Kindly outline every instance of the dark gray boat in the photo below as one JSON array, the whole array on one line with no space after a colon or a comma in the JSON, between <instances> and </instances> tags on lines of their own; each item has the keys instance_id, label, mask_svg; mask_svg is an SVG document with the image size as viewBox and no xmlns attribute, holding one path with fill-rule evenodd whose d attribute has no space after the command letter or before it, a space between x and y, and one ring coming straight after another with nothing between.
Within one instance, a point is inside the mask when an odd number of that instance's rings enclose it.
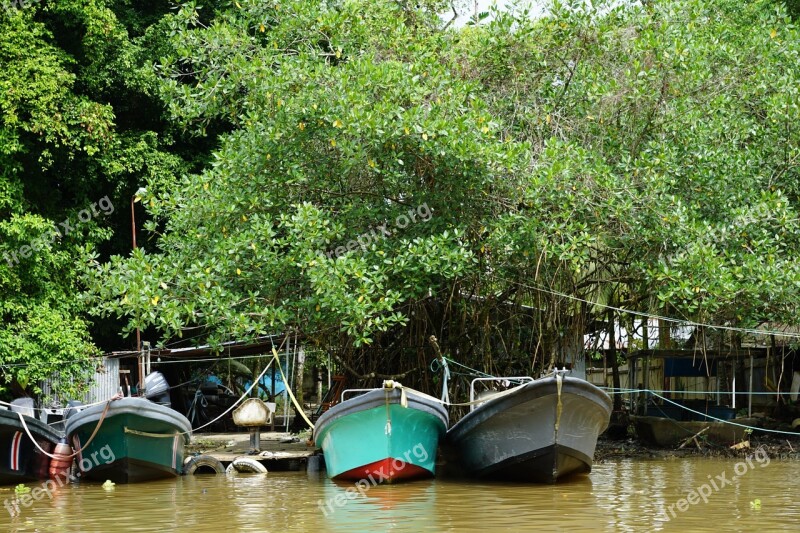
<instances>
[{"instance_id":1,"label":"dark gray boat","mask_svg":"<svg viewBox=\"0 0 800 533\"><path fill-rule=\"evenodd\" d=\"M456 451L468 476L496 480L553 483L561 478L590 471L598 436L608 427L613 403L606 393L584 380L558 374L529 382L496 395L474 408L448 431L446 440Z\"/></svg>"},{"instance_id":2,"label":"dark gray boat","mask_svg":"<svg viewBox=\"0 0 800 533\"><path fill-rule=\"evenodd\" d=\"M7 410L0 410L0 485L18 484L29 481L47 478L51 459L39 450L28 435L20 419L21 415L24 419L28 430L41 448L49 453L53 452L55 447L62 435L47 425L36 419L27 415Z\"/></svg>"}]
</instances>

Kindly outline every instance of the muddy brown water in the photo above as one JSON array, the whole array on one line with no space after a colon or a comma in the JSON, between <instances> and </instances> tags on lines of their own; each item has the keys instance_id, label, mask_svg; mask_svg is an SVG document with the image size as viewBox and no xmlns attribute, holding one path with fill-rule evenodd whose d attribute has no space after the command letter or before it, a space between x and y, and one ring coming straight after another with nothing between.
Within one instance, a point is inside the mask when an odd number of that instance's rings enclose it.
<instances>
[{"instance_id":1,"label":"muddy brown water","mask_svg":"<svg viewBox=\"0 0 800 533\"><path fill-rule=\"evenodd\" d=\"M432 480L377 487L332 482L323 476L298 472L187 477L136 485L118 485L108 491L98 484L69 485L56 490L50 498L43 490L12 518L14 487L0 487L0 531L19 532L229 532L340 531L349 533L375 531L661 531L665 532L800 531L800 461L758 460L754 456L749 463L745 460L694 458L614 460L595 465L592 473L553 486ZM27 483L33 489L42 484Z\"/></svg>"}]
</instances>

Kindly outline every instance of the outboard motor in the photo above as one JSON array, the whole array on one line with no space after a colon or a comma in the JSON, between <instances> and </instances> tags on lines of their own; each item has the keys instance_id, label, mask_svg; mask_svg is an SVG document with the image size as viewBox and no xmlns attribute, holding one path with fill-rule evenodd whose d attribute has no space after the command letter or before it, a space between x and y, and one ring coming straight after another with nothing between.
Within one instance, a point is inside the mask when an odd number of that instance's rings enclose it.
<instances>
[{"instance_id":1,"label":"outboard motor","mask_svg":"<svg viewBox=\"0 0 800 533\"><path fill-rule=\"evenodd\" d=\"M27 398L19 398L12 400L11 405L11 411L14 412L21 413L24 415L31 417L35 417L34 399L25 397Z\"/></svg>"},{"instance_id":2,"label":"outboard motor","mask_svg":"<svg viewBox=\"0 0 800 533\"><path fill-rule=\"evenodd\" d=\"M67 403L67 407L64 411L63 416L63 420L68 420L72 416L80 411L80 407L84 406L83 402L76 400L69 400Z\"/></svg>"},{"instance_id":3,"label":"outboard motor","mask_svg":"<svg viewBox=\"0 0 800 533\"><path fill-rule=\"evenodd\" d=\"M156 371L149 374L145 377L145 397L149 400L164 406L172 408L170 399L169 386L165 378L162 373Z\"/></svg>"}]
</instances>

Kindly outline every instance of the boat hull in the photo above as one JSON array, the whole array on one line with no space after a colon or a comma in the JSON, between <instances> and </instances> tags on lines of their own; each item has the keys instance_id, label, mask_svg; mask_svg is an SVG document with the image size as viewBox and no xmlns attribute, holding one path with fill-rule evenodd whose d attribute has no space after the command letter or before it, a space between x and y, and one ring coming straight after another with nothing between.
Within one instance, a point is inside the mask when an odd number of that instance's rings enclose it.
<instances>
[{"instance_id":1,"label":"boat hull","mask_svg":"<svg viewBox=\"0 0 800 533\"><path fill-rule=\"evenodd\" d=\"M82 449L76 458L81 478L100 481L110 480L115 483L133 483L175 477L181 473L185 454L184 447L189 441L192 427L187 419L172 409L141 398L124 398L112 402L96 436L89 444L85 444L89 439L100 419L105 405L94 406L73 416L67 421L66 430L70 442L75 449Z\"/></svg>"},{"instance_id":2,"label":"boat hull","mask_svg":"<svg viewBox=\"0 0 800 533\"><path fill-rule=\"evenodd\" d=\"M48 471L50 463L50 457L42 453L33 443L26 433L19 419L19 413L4 410L0 412L0 485L11 485L48 478ZM52 453L61 436L60 434L45 424L31 417L24 415L27 426L39 445L48 453Z\"/></svg>"},{"instance_id":3,"label":"boat hull","mask_svg":"<svg viewBox=\"0 0 800 533\"><path fill-rule=\"evenodd\" d=\"M363 395L338 404L322 415L317 422L314 435L315 442L322 448L329 477L339 480L367 481L373 484L434 476L436 456L439 441L446 431L448 420L447 411L441 403L426 395L407 390L408 407L400 405L401 392L397 389L376 389Z\"/></svg>"},{"instance_id":4,"label":"boat hull","mask_svg":"<svg viewBox=\"0 0 800 533\"><path fill-rule=\"evenodd\" d=\"M446 441L456 450L462 466L467 475L480 478L511 481L552 483L571 475L590 472L598 435L608 427L612 406L611 399L598 388L581 379L563 377L560 396L556 377L548 377L528 383L508 392L488 400L469 413L449 430Z\"/></svg>"},{"instance_id":5,"label":"boat hull","mask_svg":"<svg viewBox=\"0 0 800 533\"><path fill-rule=\"evenodd\" d=\"M674 447L695 435L702 434L697 438L719 445L730 445L740 442L746 438L746 431L748 426L753 426L758 423L758 419L750 418L734 419L735 425L724 422L682 421L664 417L646 416L632 416L631 419L639 439L648 444L663 447Z\"/></svg>"}]
</instances>

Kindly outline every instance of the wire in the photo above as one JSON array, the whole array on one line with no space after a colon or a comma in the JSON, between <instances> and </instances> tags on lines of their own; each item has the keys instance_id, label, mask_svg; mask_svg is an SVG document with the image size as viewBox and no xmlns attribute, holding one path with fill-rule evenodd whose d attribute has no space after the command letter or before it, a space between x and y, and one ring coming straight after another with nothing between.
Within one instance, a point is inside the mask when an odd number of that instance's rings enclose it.
<instances>
[{"instance_id":1,"label":"wire","mask_svg":"<svg viewBox=\"0 0 800 533\"><path fill-rule=\"evenodd\" d=\"M697 411L657 394L653 393L653 395L674 405L682 408L688 411L716 421L756 431L795 436L800 436L800 432L792 432L755 427L726 420L714 417L708 414Z\"/></svg>"},{"instance_id":2,"label":"wire","mask_svg":"<svg viewBox=\"0 0 800 533\"><path fill-rule=\"evenodd\" d=\"M452 359L445 356L441 356L449 362L468 370L472 372L472 374L460 374L463 375L477 375L483 377L487 377L491 378L495 376L493 376L484 372L477 370L462 364Z\"/></svg>"},{"instance_id":3,"label":"wire","mask_svg":"<svg viewBox=\"0 0 800 533\"><path fill-rule=\"evenodd\" d=\"M598 386L601 390L608 391L612 394L637 393L654 393L699 394L704 394L713 395L717 394L732 395L736 394L757 395L788 395L788 392L766 392L730 391L718 391L686 390L664 390L642 389L617 388L611 387L604 387Z\"/></svg>"},{"instance_id":4,"label":"wire","mask_svg":"<svg viewBox=\"0 0 800 533\"><path fill-rule=\"evenodd\" d=\"M612 394L635 393L649 393L669 403L693 413L716 421L741 427L757 431L796 436L800 436L800 432L792 432L756 427L738 423L718 418L710 415L690 408L663 396L657 392L682 393L711 394L717 394L717 391L657 391L646 389L631 389L604 387L597 387L603 390L611 391ZM750 393L746 392L736 393L719 391L720 394L778 394L773 392L767 393Z\"/></svg>"},{"instance_id":5,"label":"wire","mask_svg":"<svg viewBox=\"0 0 800 533\"><path fill-rule=\"evenodd\" d=\"M157 356L160 358L167 358L167 360L162 359L151 363L153 365L175 364L179 363L198 362L211 362L216 364L221 361L226 361L230 359L236 360L269 357L269 354L261 354L257 355L229 357L222 356L215 358L181 359L174 356L165 356L167 355ZM14 363L12 364L1 364L0 368L6 367L21 368L32 366L35 363ZM62 364L75 361L68 361L53 361L52 364ZM86 362L96 359L100 359L107 356L99 356L87 359ZM134 354L129 357L135 357Z\"/></svg>"},{"instance_id":6,"label":"wire","mask_svg":"<svg viewBox=\"0 0 800 533\"><path fill-rule=\"evenodd\" d=\"M636 311L590 301L582 298L539 286L525 284L520 282L510 281L508 283L513 283L523 287L576 301L605 309L612 310L637 316L665 321L688 326L695 326L700 327L761 335L771 335L790 338L800 339L800 333L795 333L783 332L775 330L760 330L749 328L740 328L732 326L718 325L699 322L683 319L679 319L638 311Z\"/></svg>"}]
</instances>

